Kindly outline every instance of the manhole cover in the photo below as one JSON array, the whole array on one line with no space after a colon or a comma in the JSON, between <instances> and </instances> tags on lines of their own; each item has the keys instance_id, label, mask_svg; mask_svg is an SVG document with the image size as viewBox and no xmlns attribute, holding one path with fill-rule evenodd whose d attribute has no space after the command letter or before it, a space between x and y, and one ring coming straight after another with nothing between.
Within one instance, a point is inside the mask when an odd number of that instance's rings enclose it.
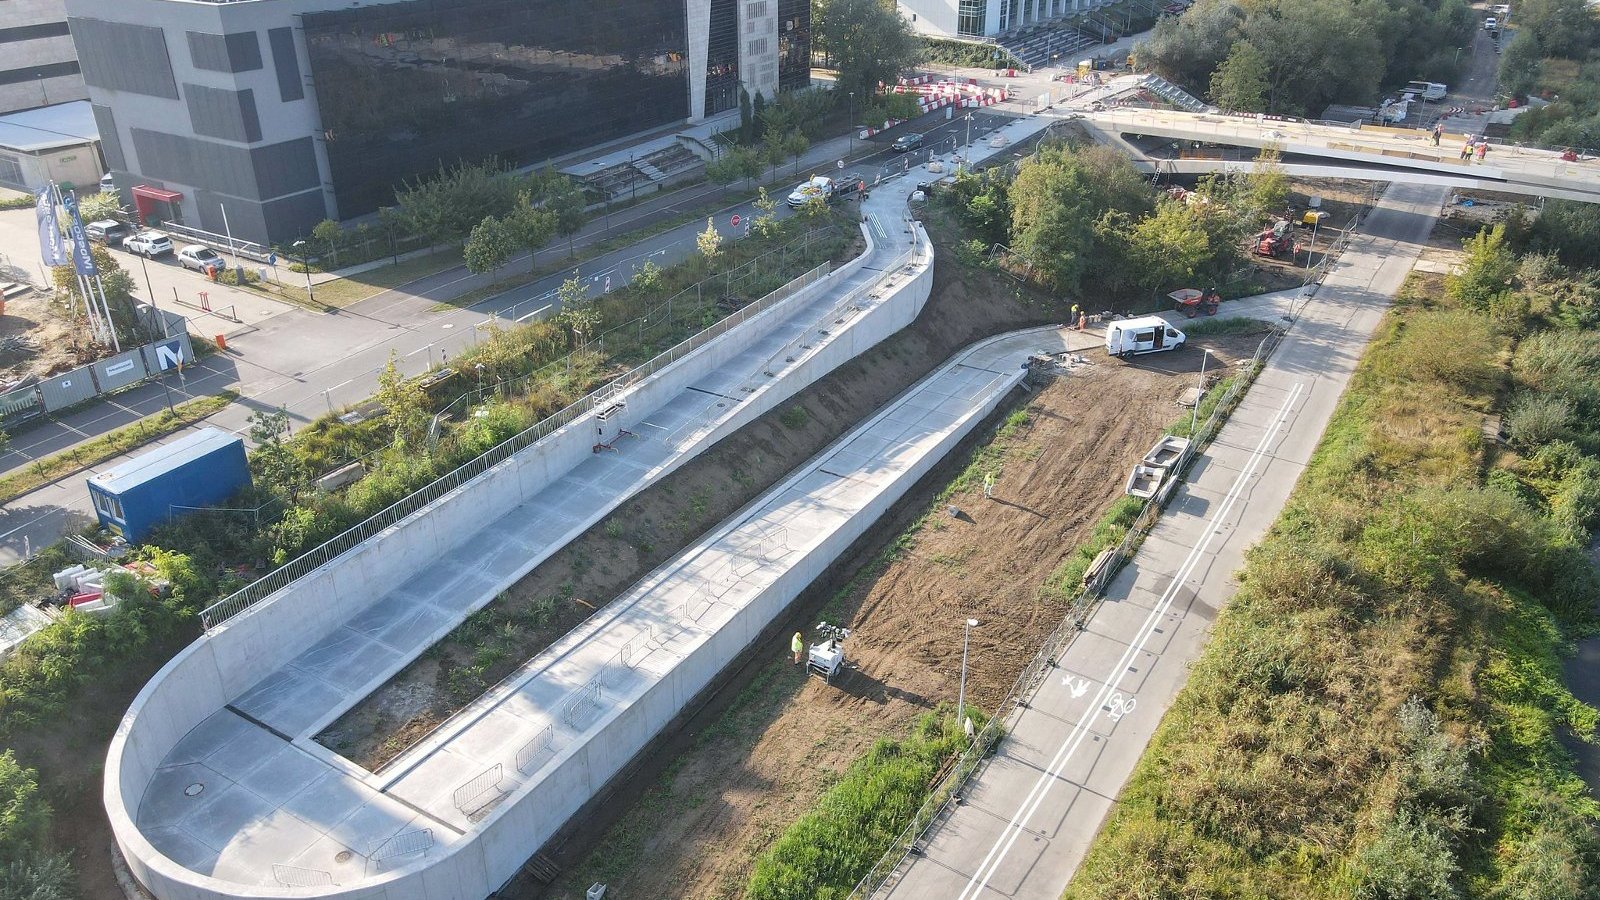
<instances>
[{"instance_id":1,"label":"manhole cover","mask_svg":"<svg viewBox=\"0 0 1600 900\"><path fill-rule=\"evenodd\" d=\"M200 795L203 791L205 787L203 783L196 782L191 784L184 789L185 796L194 797Z\"/></svg>"},{"instance_id":2,"label":"manhole cover","mask_svg":"<svg viewBox=\"0 0 1600 900\"><path fill-rule=\"evenodd\" d=\"M335 855L334 859L336 863L344 863L350 860L354 854L349 850L343 850Z\"/></svg>"}]
</instances>

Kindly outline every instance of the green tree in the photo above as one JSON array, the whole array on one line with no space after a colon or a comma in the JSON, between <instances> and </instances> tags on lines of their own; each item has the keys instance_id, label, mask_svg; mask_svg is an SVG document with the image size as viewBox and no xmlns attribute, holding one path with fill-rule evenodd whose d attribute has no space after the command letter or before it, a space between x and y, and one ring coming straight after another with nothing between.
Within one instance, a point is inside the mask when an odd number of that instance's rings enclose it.
<instances>
[{"instance_id":1,"label":"green tree","mask_svg":"<svg viewBox=\"0 0 1600 900\"><path fill-rule=\"evenodd\" d=\"M1549 56L1577 58L1594 47L1597 24L1593 9L1583 0L1521 0L1516 9L1516 23L1521 31L1531 34Z\"/></svg>"},{"instance_id":2,"label":"green tree","mask_svg":"<svg viewBox=\"0 0 1600 900\"><path fill-rule=\"evenodd\" d=\"M812 35L817 48L825 53L838 73L833 93L835 103L851 91L861 101L873 95L879 82L894 84L900 72L912 66L921 55L921 43L912 30L908 21L892 5L876 0L819 0L813 7Z\"/></svg>"},{"instance_id":3,"label":"green tree","mask_svg":"<svg viewBox=\"0 0 1600 900\"><path fill-rule=\"evenodd\" d=\"M569 179L562 177L552 185L544 207L554 215L555 233L567 237L569 241L569 255L575 254L574 237L587 221L587 201L581 189Z\"/></svg>"},{"instance_id":4,"label":"green tree","mask_svg":"<svg viewBox=\"0 0 1600 900\"><path fill-rule=\"evenodd\" d=\"M705 229L697 235L696 246L701 255L709 262L714 261L721 252L722 237L716 228L712 218L708 216Z\"/></svg>"},{"instance_id":5,"label":"green tree","mask_svg":"<svg viewBox=\"0 0 1600 900\"><path fill-rule=\"evenodd\" d=\"M642 292L649 293L657 290L661 287L662 270L655 262L647 260L634 272L629 285Z\"/></svg>"},{"instance_id":6,"label":"green tree","mask_svg":"<svg viewBox=\"0 0 1600 900\"><path fill-rule=\"evenodd\" d=\"M1142 68L1147 68L1179 84L1198 86L1207 84L1213 72L1228 55L1247 16L1242 6L1228 0L1200 0L1182 16L1165 16L1157 22L1148 39L1134 49Z\"/></svg>"},{"instance_id":7,"label":"green tree","mask_svg":"<svg viewBox=\"0 0 1600 900\"><path fill-rule=\"evenodd\" d=\"M1266 106L1268 112L1297 114L1315 112L1333 101L1366 102L1375 97L1388 57L1379 33L1383 23L1370 4L1359 4L1351 0L1280 0L1269 9L1251 14L1244 24L1243 35L1268 62Z\"/></svg>"},{"instance_id":8,"label":"green tree","mask_svg":"<svg viewBox=\"0 0 1600 900\"><path fill-rule=\"evenodd\" d=\"M558 288L556 294L560 309L556 317L557 323L572 333L574 346L581 346L594 337L601 321L601 316L588 294L588 286L578 271L574 271Z\"/></svg>"},{"instance_id":9,"label":"green tree","mask_svg":"<svg viewBox=\"0 0 1600 900\"><path fill-rule=\"evenodd\" d=\"M85 223L114 218L121 210L121 198L119 194L113 191L107 191L90 194L79 198L80 217Z\"/></svg>"},{"instance_id":10,"label":"green tree","mask_svg":"<svg viewBox=\"0 0 1600 900\"><path fill-rule=\"evenodd\" d=\"M1131 236L1131 259L1144 287L1155 290L1189 286L1212 257L1209 236L1190 207L1179 201L1162 201L1153 214L1137 222Z\"/></svg>"},{"instance_id":11,"label":"green tree","mask_svg":"<svg viewBox=\"0 0 1600 900\"><path fill-rule=\"evenodd\" d=\"M754 139L756 122L753 112L751 97L742 85L739 88L739 99L740 121L739 138L741 143L747 143Z\"/></svg>"},{"instance_id":12,"label":"green tree","mask_svg":"<svg viewBox=\"0 0 1600 900\"><path fill-rule=\"evenodd\" d=\"M752 231L764 238L768 238L774 235L782 228L776 216L778 201L771 197L765 186L758 188L758 194L753 204L758 213L752 220Z\"/></svg>"},{"instance_id":13,"label":"green tree","mask_svg":"<svg viewBox=\"0 0 1600 900\"><path fill-rule=\"evenodd\" d=\"M40 850L45 846L52 813L51 808L40 795L36 771L19 765L12 750L8 749L0 753L0 859L15 859L27 852Z\"/></svg>"},{"instance_id":14,"label":"green tree","mask_svg":"<svg viewBox=\"0 0 1600 900\"><path fill-rule=\"evenodd\" d=\"M1536 35L1530 30L1519 30L1502 53L1498 69L1498 75L1501 87L1515 96L1522 97L1534 92L1542 75L1543 61L1545 54Z\"/></svg>"},{"instance_id":15,"label":"green tree","mask_svg":"<svg viewBox=\"0 0 1600 900\"><path fill-rule=\"evenodd\" d=\"M524 190L519 195L517 204L505 221L512 240L530 254L530 268L537 268L537 254L556 234L558 224L556 212L543 206L532 190Z\"/></svg>"},{"instance_id":16,"label":"green tree","mask_svg":"<svg viewBox=\"0 0 1600 900\"><path fill-rule=\"evenodd\" d=\"M1512 281L1517 272L1517 262L1506 243L1506 229L1503 223L1484 230L1462 242L1468 256L1460 272L1449 276L1446 282L1446 292L1451 298L1464 305L1479 310L1487 310L1492 300L1511 288Z\"/></svg>"},{"instance_id":17,"label":"green tree","mask_svg":"<svg viewBox=\"0 0 1600 900\"><path fill-rule=\"evenodd\" d=\"M488 216L473 228L464 247L463 256L469 271L477 274L497 272L499 267L506 264L515 253L517 245L511 229L506 222L494 216Z\"/></svg>"},{"instance_id":18,"label":"green tree","mask_svg":"<svg viewBox=\"0 0 1600 900\"><path fill-rule=\"evenodd\" d=\"M338 268L338 245L344 234L343 230L338 222L331 219L324 219L312 228L311 237L319 246L319 250L325 247L330 255L330 265L325 268Z\"/></svg>"},{"instance_id":19,"label":"green tree","mask_svg":"<svg viewBox=\"0 0 1600 900\"><path fill-rule=\"evenodd\" d=\"M1064 295L1077 292L1097 250L1095 224L1107 210L1118 210L1138 217L1150 209L1151 199L1147 184L1126 158L1107 148L1091 146L1079 149L1048 145L1022 164L1008 191L1011 210L1011 247L1044 286Z\"/></svg>"},{"instance_id":20,"label":"green tree","mask_svg":"<svg viewBox=\"0 0 1600 900\"><path fill-rule=\"evenodd\" d=\"M434 177L408 184L396 193L398 216L406 222L412 232L426 236L432 245L463 239L488 215L502 216L509 212L515 203L520 183L497 159L480 163L464 163L452 168L442 167Z\"/></svg>"},{"instance_id":21,"label":"green tree","mask_svg":"<svg viewBox=\"0 0 1600 900\"><path fill-rule=\"evenodd\" d=\"M258 483L288 498L293 498L302 486L303 469L293 451L284 441L290 430L290 418L285 408L257 410L248 417L250 442L255 446L249 457L249 463Z\"/></svg>"},{"instance_id":22,"label":"green tree","mask_svg":"<svg viewBox=\"0 0 1600 900\"><path fill-rule=\"evenodd\" d=\"M1235 43L1233 49L1210 77L1210 96L1213 103L1225 110L1245 112L1260 112L1266 109L1269 70L1265 56L1248 41L1242 40Z\"/></svg>"},{"instance_id":23,"label":"green tree","mask_svg":"<svg viewBox=\"0 0 1600 900\"><path fill-rule=\"evenodd\" d=\"M389 427L396 445L407 448L418 448L426 434L429 418L427 395L418 381L406 377L399 371L395 352L391 351L390 359L379 375L379 385L375 397L384 409L384 420Z\"/></svg>"},{"instance_id":24,"label":"green tree","mask_svg":"<svg viewBox=\"0 0 1600 900\"><path fill-rule=\"evenodd\" d=\"M51 855L28 853L0 865L0 900L77 900L79 893L70 858L67 854ZM0 859L7 858L0 854Z\"/></svg>"}]
</instances>

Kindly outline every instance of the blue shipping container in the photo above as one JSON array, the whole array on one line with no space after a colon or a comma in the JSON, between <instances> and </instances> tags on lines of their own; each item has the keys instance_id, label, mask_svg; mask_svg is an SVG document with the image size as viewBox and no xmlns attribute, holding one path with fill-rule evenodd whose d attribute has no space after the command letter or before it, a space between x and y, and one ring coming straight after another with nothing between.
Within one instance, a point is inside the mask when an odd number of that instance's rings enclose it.
<instances>
[{"instance_id":1,"label":"blue shipping container","mask_svg":"<svg viewBox=\"0 0 1600 900\"><path fill-rule=\"evenodd\" d=\"M89 493L101 524L124 535L130 541L141 541L151 528L185 513L187 508L214 506L251 482L243 439L209 426L193 432L88 478Z\"/></svg>"}]
</instances>

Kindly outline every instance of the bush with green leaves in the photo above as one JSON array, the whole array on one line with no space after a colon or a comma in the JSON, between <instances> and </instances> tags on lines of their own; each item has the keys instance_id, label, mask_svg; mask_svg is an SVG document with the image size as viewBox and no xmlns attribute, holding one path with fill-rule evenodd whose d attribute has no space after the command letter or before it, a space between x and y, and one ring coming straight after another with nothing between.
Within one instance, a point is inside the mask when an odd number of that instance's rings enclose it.
<instances>
[{"instance_id":1,"label":"bush with green leaves","mask_svg":"<svg viewBox=\"0 0 1600 900\"><path fill-rule=\"evenodd\" d=\"M808 813L788 828L754 865L745 891L748 900L843 900L901 832L924 801L929 787L941 767L969 743L955 717L929 714L918 719L910 735L902 740L879 739L866 755L854 762ZM975 725L981 729L985 719L969 707Z\"/></svg>"}]
</instances>

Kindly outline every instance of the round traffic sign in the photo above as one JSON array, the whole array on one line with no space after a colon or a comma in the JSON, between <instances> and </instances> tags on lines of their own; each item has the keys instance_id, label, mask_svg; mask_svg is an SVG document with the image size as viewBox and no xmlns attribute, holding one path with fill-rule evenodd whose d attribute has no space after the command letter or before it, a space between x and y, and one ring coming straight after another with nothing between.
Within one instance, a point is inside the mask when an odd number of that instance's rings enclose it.
<instances>
[{"instance_id":1,"label":"round traffic sign","mask_svg":"<svg viewBox=\"0 0 1600 900\"><path fill-rule=\"evenodd\" d=\"M267 260L270 266L275 266L278 258L276 253L269 253Z\"/></svg>"},{"instance_id":2,"label":"round traffic sign","mask_svg":"<svg viewBox=\"0 0 1600 900\"><path fill-rule=\"evenodd\" d=\"M734 227L738 227L741 223L742 219L740 215L734 214L731 218L731 225Z\"/></svg>"}]
</instances>

